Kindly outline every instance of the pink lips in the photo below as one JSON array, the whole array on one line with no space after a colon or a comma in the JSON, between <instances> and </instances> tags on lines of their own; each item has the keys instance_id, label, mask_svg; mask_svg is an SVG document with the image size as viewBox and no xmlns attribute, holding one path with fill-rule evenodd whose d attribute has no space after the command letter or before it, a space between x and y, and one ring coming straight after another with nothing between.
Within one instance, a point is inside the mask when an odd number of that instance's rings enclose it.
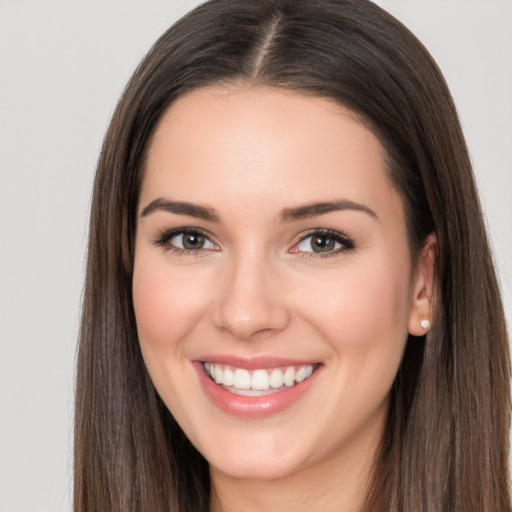
<instances>
[{"instance_id":1,"label":"pink lips","mask_svg":"<svg viewBox=\"0 0 512 512\"><path fill-rule=\"evenodd\" d=\"M209 356L194 363L201 384L205 393L215 406L228 414L241 418L252 419L260 419L275 415L293 405L305 395L317 379L320 368L314 371L309 378L292 387L271 394L260 396L242 396L234 394L214 383L204 371L203 360L211 363L226 364L232 366L249 370L305 365L313 363L296 360L276 358L262 357L247 359L230 356Z\"/></svg>"}]
</instances>

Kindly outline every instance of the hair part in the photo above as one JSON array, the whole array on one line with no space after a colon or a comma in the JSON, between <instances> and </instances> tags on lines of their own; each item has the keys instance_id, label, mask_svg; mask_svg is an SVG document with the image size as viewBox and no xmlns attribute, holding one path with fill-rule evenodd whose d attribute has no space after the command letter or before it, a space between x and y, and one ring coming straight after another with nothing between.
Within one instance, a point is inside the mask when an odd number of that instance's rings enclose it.
<instances>
[{"instance_id":1,"label":"hair part","mask_svg":"<svg viewBox=\"0 0 512 512\"><path fill-rule=\"evenodd\" d=\"M330 98L350 108L376 135L384 147L390 180L403 200L411 252L416 255L430 232L437 236L436 297L433 328L425 338L410 338L392 391L388 422L366 499L365 510L472 512L510 509L508 482L508 433L510 416L508 339L501 300L469 158L454 104L438 67L418 40L401 23L367 0L212 0L195 9L169 29L156 43L132 76L112 118L98 162L91 208L89 244L78 357L75 432L75 511L208 511L210 487L207 463L189 442L152 386L139 349L131 289L137 205L148 144L164 112L177 98L194 89L226 83L285 88L303 94Z\"/></svg>"}]
</instances>

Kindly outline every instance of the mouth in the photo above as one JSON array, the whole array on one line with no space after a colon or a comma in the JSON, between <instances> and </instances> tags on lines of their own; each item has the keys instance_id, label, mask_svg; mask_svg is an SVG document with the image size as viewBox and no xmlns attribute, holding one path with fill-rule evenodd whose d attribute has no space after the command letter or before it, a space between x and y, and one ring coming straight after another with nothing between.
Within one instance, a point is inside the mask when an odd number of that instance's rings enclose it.
<instances>
[{"instance_id":1,"label":"mouth","mask_svg":"<svg viewBox=\"0 0 512 512\"><path fill-rule=\"evenodd\" d=\"M281 367L253 369L238 368L234 366L206 361L202 363L204 371L208 378L217 385L230 393L241 396L253 397L266 396L290 389L305 381L311 376L318 366L317 364L290 365Z\"/></svg>"},{"instance_id":2,"label":"mouth","mask_svg":"<svg viewBox=\"0 0 512 512\"><path fill-rule=\"evenodd\" d=\"M301 404L309 403L306 397L311 396L312 391L322 379L325 367L323 363L279 358L268 356L246 358L229 355L211 355L194 361L194 365L202 389L205 395L214 406L229 415L246 420L257 420L273 417Z\"/></svg>"}]
</instances>

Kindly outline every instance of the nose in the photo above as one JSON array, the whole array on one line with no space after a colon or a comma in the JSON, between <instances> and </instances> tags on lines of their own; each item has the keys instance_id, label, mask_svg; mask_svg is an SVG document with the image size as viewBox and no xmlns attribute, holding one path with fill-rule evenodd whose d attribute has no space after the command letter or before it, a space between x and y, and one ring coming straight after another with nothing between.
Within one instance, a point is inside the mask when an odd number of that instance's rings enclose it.
<instances>
[{"instance_id":1,"label":"nose","mask_svg":"<svg viewBox=\"0 0 512 512\"><path fill-rule=\"evenodd\" d=\"M255 257L241 258L234 264L229 265L221 279L218 299L215 306L214 321L216 327L225 331L238 340L250 340L266 335L270 335L285 329L289 322L290 316L285 296L280 291L280 280L279 272L269 263Z\"/></svg>"}]
</instances>

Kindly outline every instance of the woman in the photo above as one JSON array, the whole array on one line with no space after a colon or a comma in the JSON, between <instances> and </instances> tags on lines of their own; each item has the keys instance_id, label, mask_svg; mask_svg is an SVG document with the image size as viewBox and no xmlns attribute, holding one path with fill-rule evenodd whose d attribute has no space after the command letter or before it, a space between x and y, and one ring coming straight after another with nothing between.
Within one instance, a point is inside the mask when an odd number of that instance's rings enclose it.
<instances>
[{"instance_id":1,"label":"woman","mask_svg":"<svg viewBox=\"0 0 512 512\"><path fill-rule=\"evenodd\" d=\"M75 444L75 510L336 510L453 511L510 510L508 485L509 365L505 322L468 155L451 97L435 63L411 33L375 5L359 0L320 1L282 0L250 2L209 1L178 22L157 42L129 82L110 125L98 167L92 205L88 262L78 368Z\"/></svg>"}]
</instances>

